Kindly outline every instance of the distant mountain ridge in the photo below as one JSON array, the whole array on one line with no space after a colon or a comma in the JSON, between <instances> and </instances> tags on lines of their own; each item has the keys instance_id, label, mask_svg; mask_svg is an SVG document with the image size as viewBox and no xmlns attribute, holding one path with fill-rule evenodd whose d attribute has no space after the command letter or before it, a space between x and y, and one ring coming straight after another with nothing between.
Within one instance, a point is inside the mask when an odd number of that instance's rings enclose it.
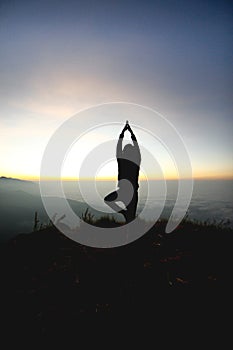
<instances>
[{"instance_id":1,"label":"distant mountain ridge","mask_svg":"<svg viewBox=\"0 0 233 350\"><path fill-rule=\"evenodd\" d=\"M45 209L42 201L38 183L30 181L12 178L8 178L3 176L0 179L0 211L1 215L0 226L0 242L10 238L21 232L31 232L33 228L34 222L35 212L37 212L41 224L47 224L50 219ZM87 210L88 206L86 203L80 201L68 199L69 204L78 217L81 218L82 214ZM47 199L52 207L57 208L62 208L62 198L50 196ZM102 212L92 209L92 214L96 217L102 215ZM62 216L64 213L58 214L58 218Z\"/></svg>"},{"instance_id":2,"label":"distant mountain ridge","mask_svg":"<svg viewBox=\"0 0 233 350\"><path fill-rule=\"evenodd\" d=\"M16 178L1 176L0 179L0 181L11 181L15 182L15 181L19 182L28 183L33 183L33 182L28 180L24 180Z\"/></svg>"}]
</instances>

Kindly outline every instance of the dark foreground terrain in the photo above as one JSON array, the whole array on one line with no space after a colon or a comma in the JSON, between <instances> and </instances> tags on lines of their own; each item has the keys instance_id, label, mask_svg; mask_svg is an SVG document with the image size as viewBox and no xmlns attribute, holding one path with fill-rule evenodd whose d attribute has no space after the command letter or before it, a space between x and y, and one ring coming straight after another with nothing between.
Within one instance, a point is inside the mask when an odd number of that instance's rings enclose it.
<instances>
[{"instance_id":1,"label":"dark foreground terrain","mask_svg":"<svg viewBox=\"0 0 233 350\"><path fill-rule=\"evenodd\" d=\"M196 224L189 222L182 223L172 234L164 234L165 222L159 222L145 235L133 243L122 247L110 249L100 249L83 246L67 238L53 227L27 234L22 234L11 240L1 245L1 262L0 266L1 288L1 314L5 327L13 331L18 330L38 334L54 333L68 329L72 330L77 327L77 322L84 316L99 313L124 315L142 312L146 314L154 311L154 317L159 318L161 313L169 313L168 318L175 319L174 304L179 311L179 303L181 299L184 307L184 296L189 296L185 305L188 309L197 303L198 297L206 295L213 310L219 300L218 293L222 292L226 293L230 290L232 271L232 251L233 233L232 229L211 225Z\"/></svg>"}]
</instances>

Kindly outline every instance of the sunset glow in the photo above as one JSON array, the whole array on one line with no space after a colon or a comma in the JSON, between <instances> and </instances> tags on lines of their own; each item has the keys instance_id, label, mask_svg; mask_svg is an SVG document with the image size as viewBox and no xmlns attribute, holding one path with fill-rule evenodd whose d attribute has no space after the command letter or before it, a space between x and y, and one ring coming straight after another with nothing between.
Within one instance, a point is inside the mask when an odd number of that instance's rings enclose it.
<instances>
[{"instance_id":1,"label":"sunset glow","mask_svg":"<svg viewBox=\"0 0 233 350\"><path fill-rule=\"evenodd\" d=\"M26 1L10 3L5 2L1 9L0 18L1 22L0 33L1 50L0 55L1 88L0 101L0 146L1 162L0 175L38 181L40 174L40 166L44 151L51 136L62 123L81 110L97 104L109 102L129 101L153 108L165 116L175 127L184 141L191 160L194 178L233 178L232 142L232 103L230 93L232 87L230 73L232 68L231 53L231 20L229 8L220 2L215 6L207 3L199 7L185 2L167 7L161 2L152 2L139 11L137 3L133 9L128 3L122 7L109 4L102 8L94 4L87 10L84 3L72 2L72 6L67 6L61 1L55 1L56 6L43 1L33 6ZM161 153L159 160L165 179L173 179L179 177L174 166L165 154ZM86 177L107 180L116 178L116 164L98 174L87 174ZM110 138L117 139L120 130L116 129L115 134L108 130L104 135L96 133L93 139L102 141L108 133ZM67 167L61 177L67 180L78 179L77 173ZM147 166L146 173L148 178L158 178L158 174ZM156 148L147 142L143 135L139 135L140 141L154 152ZM80 147L75 160L81 162L84 156ZM122 125L126 121L122 115ZM116 152L112 149L113 159Z\"/></svg>"}]
</instances>

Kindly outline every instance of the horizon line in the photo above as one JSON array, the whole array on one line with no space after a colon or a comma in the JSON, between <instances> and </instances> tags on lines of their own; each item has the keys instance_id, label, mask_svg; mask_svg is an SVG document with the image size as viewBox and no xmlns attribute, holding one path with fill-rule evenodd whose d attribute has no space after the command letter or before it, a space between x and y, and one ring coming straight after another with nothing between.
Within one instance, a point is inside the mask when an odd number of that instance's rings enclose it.
<instances>
[{"instance_id":1,"label":"horizon line","mask_svg":"<svg viewBox=\"0 0 233 350\"><path fill-rule=\"evenodd\" d=\"M78 178L70 177L63 177L59 178L51 177L47 177L41 180L39 176L9 176L1 175L1 177L11 179L15 179L29 181L59 181L59 180L67 182L78 181L115 181L117 182L119 180L115 177L101 177L97 178L89 177ZM164 180L168 181L181 180L233 180L233 175L225 176L211 176L205 175L207 176L193 176L192 178L188 177L181 177L183 178L175 177L171 177L165 176L164 178L148 177L139 177L139 181L143 182L146 181L159 181Z\"/></svg>"}]
</instances>

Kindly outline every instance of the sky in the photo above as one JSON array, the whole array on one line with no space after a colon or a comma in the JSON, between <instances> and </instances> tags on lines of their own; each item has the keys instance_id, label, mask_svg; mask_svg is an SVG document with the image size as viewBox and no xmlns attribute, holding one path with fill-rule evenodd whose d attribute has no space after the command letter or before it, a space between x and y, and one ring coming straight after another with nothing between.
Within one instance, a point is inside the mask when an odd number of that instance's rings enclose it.
<instances>
[{"instance_id":1,"label":"sky","mask_svg":"<svg viewBox=\"0 0 233 350\"><path fill-rule=\"evenodd\" d=\"M161 113L177 129L185 144L191 160L194 178L233 178L233 149L232 132L233 128L232 107L232 5L231 1L80 1L25 1L0 0L0 176L18 177L28 179L38 179L40 172L40 166L44 150L53 133L66 120L81 110L103 103L124 101L149 107ZM164 176L173 177L172 165L168 162L168 167ZM116 168L112 167L101 173L103 177L109 175ZM66 177L72 176L67 170Z\"/></svg>"}]
</instances>

